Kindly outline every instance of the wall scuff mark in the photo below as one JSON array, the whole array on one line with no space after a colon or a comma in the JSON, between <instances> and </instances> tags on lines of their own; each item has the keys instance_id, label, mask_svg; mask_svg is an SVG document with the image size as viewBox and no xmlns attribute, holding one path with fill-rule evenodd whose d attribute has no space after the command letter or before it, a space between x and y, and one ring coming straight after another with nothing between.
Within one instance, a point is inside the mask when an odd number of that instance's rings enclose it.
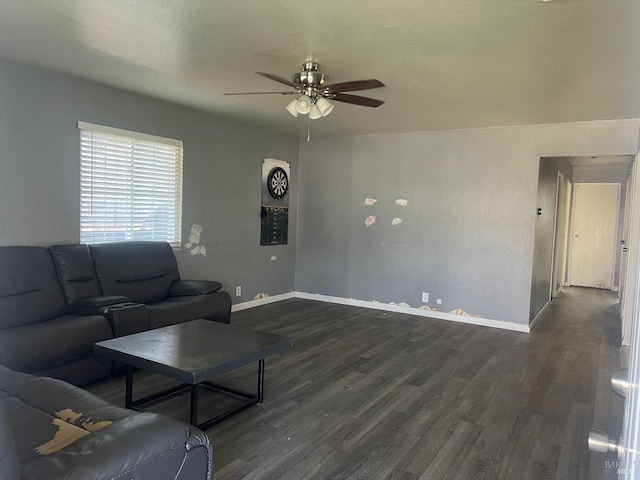
<instances>
[{"instance_id":1,"label":"wall scuff mark","mask_svg":"<svg viewBox=\"0 0 640 480\"><path fill-rule=\"evenodd\" d=\"M411 308L411 306L405 302L403 302L397 303L393 302L388 303L391 305L403 307L407 308Z\"/></svg>"},{"instance_id":2,"label":"wall scuff mark","mask_svg":"<svg viewBox=\"0 0 640 480\"><path fill-rule=\"evenodd\" d=\"M394 203L400 206L405 207L408 205L408 200L404 199L397 199Z\"/></svg>"},{"instance_id":3,"label":"wall scuff mark","mask_svg":"<svg viewBox=\"0 0 640 480\"><path fill-rule=\"evenodd\" d=\"M482 318L478 315L473 315L468 313L463 310L458 308L451 311L448 313L452 314L470 317Z\"/></svg>"},{"instance_id":4,"label":"wall scuff mark","mask_svg":"<svg viewBox=\"0 0 640 480\"><path fill-rule=\"evenodd\" d=\"M189 237L189 241L183 246L190 252L192 256L199 255L207 256L206 248L200 244L200 238L203 231L202 225L195 224L192 225Z\"/></svg>"},{"instance_id":5,"label":"wall scuff mark","mask_svg":"<svg viewBox=\"0 0 640 480\"><path fill-rule=\"evenodd\" d=\"M373 215L371 215L367 217L365 221L365 225L368 227L372 225L376 222L376 217Z\"/></svg>"},{"instance_id":6,"label":"wall scuff mark","mask_svg":"<svg viewBox=\"0 0 640 480\"><path fill-rule=\"evenodd\" d=\"M366 198L365 201L365 205L370 206L375 204L376 202L377 204L377 199L371 198Z\"/></svg>"},{"instance_id":7,"label":"wall scuff mark","mask_svg":"<svg viewBox=\"0 0 640 480\"><path fill-rule=\"evenodd\" d=\"M401 218L397 217L396 217L392 220L391 225L394 226L401 224L404 221Z\"/></svg>"}]
</instances>

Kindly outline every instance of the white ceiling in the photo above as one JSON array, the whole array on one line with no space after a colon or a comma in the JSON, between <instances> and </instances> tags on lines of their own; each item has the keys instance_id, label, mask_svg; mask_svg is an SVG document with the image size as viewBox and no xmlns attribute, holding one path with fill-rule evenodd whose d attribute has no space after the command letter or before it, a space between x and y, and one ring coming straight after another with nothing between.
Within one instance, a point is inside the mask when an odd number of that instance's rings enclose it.
<instances>
[{"instance_id":1,"label":"white ceiling","mask_svg":"<svg viewBox=\"0 0 640 480\"><path fill-rule=\"evenodd\" d=\"M292 118L283 107L291 97L277 95L223 96L224 92L281 90L280 85L253 73L263 71L289 78L307 57L318 62L332 83L375 77L388 85L384 88L355 93L385 100L385 104L377 109L338 103L330 116L311 122L312 135L346 135L640 117L640 1L636 0L407 0L325 0L318 2L273 0L0 0L0 56L68 73L145 94L212 111L237 120L298 136L306 136L307 117Z\"/></svg>"}]
</instances>

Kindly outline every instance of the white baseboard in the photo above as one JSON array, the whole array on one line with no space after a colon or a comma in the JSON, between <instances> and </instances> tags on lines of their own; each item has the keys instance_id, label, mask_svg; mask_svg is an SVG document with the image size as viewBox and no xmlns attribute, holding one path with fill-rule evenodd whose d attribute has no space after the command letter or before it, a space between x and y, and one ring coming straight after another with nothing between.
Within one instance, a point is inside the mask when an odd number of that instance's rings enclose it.
<instances>
[{"instance_id":1,"label":"white baseboard","mask_svg":"<svg viewBox=\"0 0 640 480\"><path fill-rule=\"evenodd\" d=\"M239 311L289 299L294 298L298 298L318 301L373 309L401 313L418 316L451 321L493 328L497 328L525 333L530 333L531 329L538 318L546 309L548 305L543 308L530 325L519 324L514 322L502 321L477 317L453 314L445 312L420 310L419 308L401 306L349 298L337 297L296 291L232 305L232 312Z\"/></svg>"},{"instance_id":2,"label":"white baseboard","mask_svg":"<svg viewBox=\"0 0 640 480\"><path fill-rule=\"evenodd\" d=\"M287 292L289 293L275 295L260 299L244 302L237 304L232 305L231 311L234 312L256 307L289 299L294 298L294 292Z\"/></svg>"},{"instance_id":3,"label":"white baseboard","mask_svg":"<svg viewBox=\"0 0 640 480\"><path fill-rule=\"evenodd\" d=\"M530 325L518 324L518 323L453 314L445 312L431 311L422 310L418 308L401 306L375 302L358 300L354 299L299 292L294 292L295 298L299 298L346 305L389 311L431 318L502 329L526 333L530 333Z\"/></svg>"},{"instance_id":4,"label":"white baseboard","mask_svg":"<svg viewBox=\"0 0 640 480\"><path fill-rule=\"evenodd\" d=\"M551 301L548 301L544 306L529 324L529 330L531 331L534 327L534 326L546 311L551 304Z\"/></svg>"}]
</instances>

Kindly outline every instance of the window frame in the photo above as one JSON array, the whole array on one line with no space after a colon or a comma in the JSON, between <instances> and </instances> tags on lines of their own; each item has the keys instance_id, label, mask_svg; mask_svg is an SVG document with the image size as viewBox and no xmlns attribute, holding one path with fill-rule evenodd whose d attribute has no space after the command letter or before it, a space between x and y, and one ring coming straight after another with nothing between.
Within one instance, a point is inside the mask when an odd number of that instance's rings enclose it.
<instances>
[{"instance_id":1,"label":"window frame","mask_svg":"<svg viewBox=\"0 0 640 480\"><path fill-rule=\"evenodd\" d=\"M174 248L181 247L182 233L183 158L184 149L182 141L123 129L79 121L80 147L80 242L85 243L104 243L133 240L167 241Z\"/></svg>"}]
</instances>

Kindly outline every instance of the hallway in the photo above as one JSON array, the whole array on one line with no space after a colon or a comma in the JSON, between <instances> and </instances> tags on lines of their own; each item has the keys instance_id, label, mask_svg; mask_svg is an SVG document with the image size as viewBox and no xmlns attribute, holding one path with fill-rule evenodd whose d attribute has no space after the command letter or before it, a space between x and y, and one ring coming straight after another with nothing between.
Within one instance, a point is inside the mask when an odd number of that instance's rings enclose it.
<instances>
[{"instance_id":1,"label":"hallway","mask_svg":"<svg viewBox=\"0 0 640 480\"><path fill-rule=\"evenodd\" d=\"M527 363L538 370L540 383L535 390L544 396L541 412L551 423L555 417L558 422L566 421L565 436L562 440L562 461L558 466L558 474L565 470L569 475L555 475L557 479L562 478L617 479L615 456L587 452L587 437L589 428L593 427L615 436L620 434L623 417L624 399L611 391L610 382L613 370L621 367L619 306L616 294L612 291L574 287L565 287L562 292L549 307L534 329L529 344L533 354ZM569 434L573 430L573 444Z\"/></svg>"}]
</instances>

